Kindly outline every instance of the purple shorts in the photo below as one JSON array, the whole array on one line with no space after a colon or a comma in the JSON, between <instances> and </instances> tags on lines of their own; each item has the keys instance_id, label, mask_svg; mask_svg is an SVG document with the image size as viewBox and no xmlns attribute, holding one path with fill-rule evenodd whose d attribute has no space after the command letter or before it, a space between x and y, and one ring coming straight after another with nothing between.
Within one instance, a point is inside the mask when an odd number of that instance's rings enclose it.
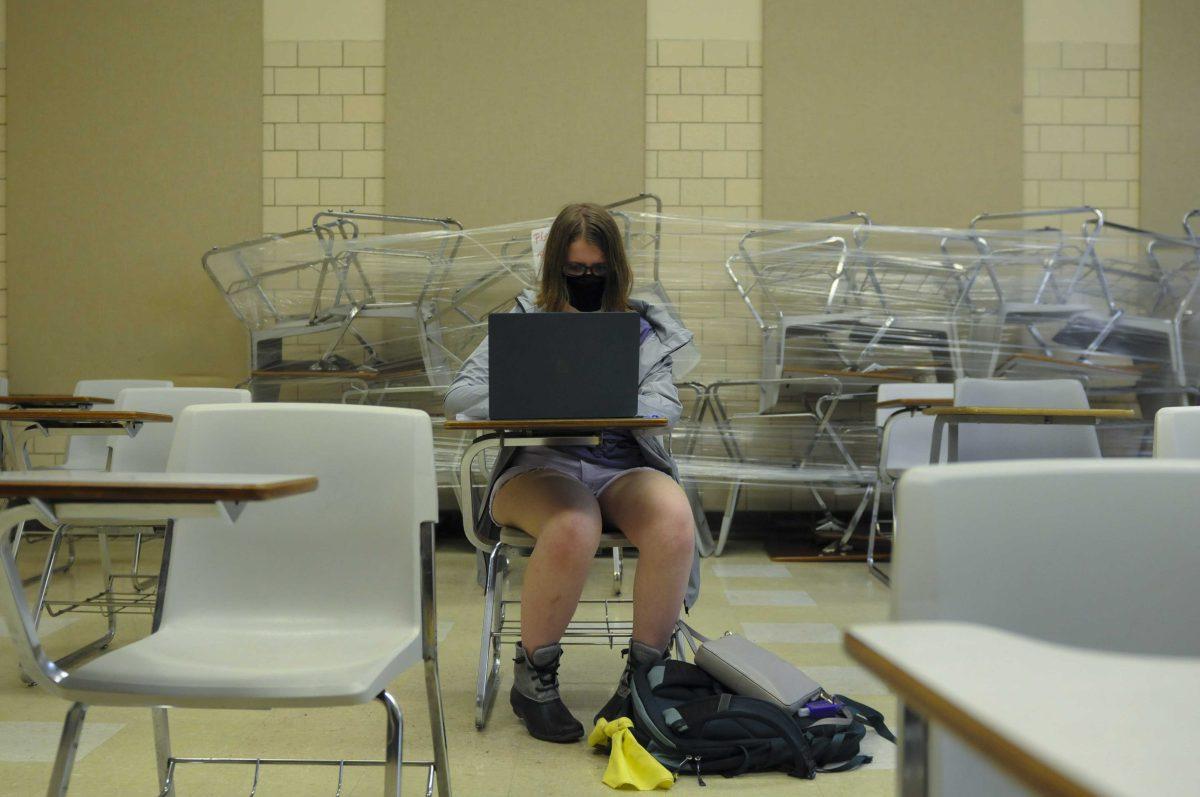
<instances>
[{"instance_id":1,"label":"purple shorts","mask_svg":"<svg viewBox=\"0 0 1200 797\"><path fill-rule=\"evenodd\" d=\"M552 470L570 477L582 484L597 498L621 477L637 471L648 470L658 472L655 468L643 465L624 468L593 464L551 447L534 446L521 449L513 459L511 464L497 479L491 492L488 510L494 523L496 519L491 514L495 497L506 483L517 476L536 470Z\"/></svg>"}]
</instances>

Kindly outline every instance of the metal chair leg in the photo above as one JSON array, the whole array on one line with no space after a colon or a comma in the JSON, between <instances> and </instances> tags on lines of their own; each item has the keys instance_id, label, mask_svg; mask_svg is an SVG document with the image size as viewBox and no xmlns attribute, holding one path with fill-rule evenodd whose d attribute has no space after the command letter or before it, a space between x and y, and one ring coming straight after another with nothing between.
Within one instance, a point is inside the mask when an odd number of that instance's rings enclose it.
<instances>
[{"instance_id":1,"label":"metal chair leg","mask_svg":"<svg viewBox=\"0 0 1200 797\"><path fill-rule=\"evenodd\" d=\"M401 797L401 771L403 740L403 716L401 710L392 696L385 690L377 698L384 706L387 713L387 738L385 754L385 784L384 793L385 797Z\"/></svg>"},{"instance_id":2,"label":"metal chair leg","mask_svg":"<svg viewBox=\"0 0 1200 797\"><path fill-rule=\"evenodd\" d=\"M877 577L886 585L890 585L890 577L880 569L875 560L875 545L877 536L879 532L879 517L881 497L883 490L882 480L878 480L875 486L871 518L868 533L868 542L866 560L869 572Z\"/></svg>"},{"instance_id":3,"label":"metal chair leg","mask_svg":"<svg viewBox=\"0 0 1200 797\"><path fill-rule=\"evenodd\" d=\"M67 572L75 562L77 557L76 544L73 537L68 537L68 558L66 563L58 566L54 569L53 573L60 573ZM13 539L12 547L14 559L16 559L19 551L24 534L25 522L22 522L12 531ZM34 584L39 583L38 576L33 576L26 579L22 582L25 587Z\"/></svg>"},{"instance_id":4,"label":"metal chair leg","mask_svg":"<svg viewBox=\"0 0 1200 797\"><path fill-rule=\"evenodd\" d=\"M108 555L106 535L99 536L106 595L106 612L107 628L103 635L57 659L55 663L59 666L65 668L98 651L106 648L115 636L116 630L116 613L112 598L112 588L111 565ZM54 563L64 538L70 541L69 526L63 524L56 528L51 537L44 566L38 597L32 612L35 630L45 609L48 588L52 573L60 571L55 569ZM21 677L26 684L33 685L32 676L22 670Z\"/></svg>"},{"instance_id":5,"label":"metal chair leg","mask_svg":"<svg viewBox=\"0 0 1200 797\"><path fill-rule=\"evenodd\" d=\"M425 670L427 701L429 707L438 797L450 797L452 793L451 788L447 740L439 672L436 655L425 661Z\"/></svg>"},{"instance_id":6,"label":"metal chair leg","mask_svg":"<svg viewBox=\"0 0 1200 797\"><path fill-rule=\"evenodd\" d=\"M875 485L868 485L844 531L842 537L837 541L825 547L821 552L832 554L848 551L851 547L850 541L875 490Z\"/></svg>"},{"instance_id":7,"label":"metal chair leg","mask_svg":"<svg viewBox=\"0 0 1200 797\"><path fill-rule=\"evenodd\" d=\"M486 579L483 625L481 633L480 650L477 674L476 715L476 729L482 730L485 726L498 691L500 671L500 653L499 626L501 618L506 557L504 544L497 544L489 555Z\"/></svg>"},{"instance_id":8,"label":"metal chair leg","mask_svg":"<svg viewBox=\"0 0 1200 797\"><path fill-rule=\"evenodd\" d=\"M623 563L622 552L619 547L612 547L613 573L613 592L614 596L620 596L622 592L623 580Z\"/></svg>"},{"instance_id":9,"label":"metal chair leg","mask_svg":"<svg viewBox=\"0 0 1200 797\"><path fill-rule=\"evenodd\" d=\"M156 763L160 789L159 797L174 797L173 770L171 756L168 711L165 707L153 707L151 711L155 743Z\"/></svg>"},{"instance_id":10,"label":"metal chair leg","mask_svg":"<svg viewBox=\"0 0 1200 797\"><path fill-rule=\"evenodd\" d=\"M731 528L732 521L742 485L740 481L736 481L731 484L722 518L718 539L712 553L713 557L718 557L723 553Z\"/></svg>"},{"instance_id":11,"label":"metal chair leg","mask_svg":"<svg viewBox=\"0 0 1200 797\"><path fill-rule=\"evenodd\" d=\"M47 792L48 797L66 797L72 770L79 743L83 723L86 716L87 705L76 701L67 712L51 777Z\"/></svg>"}]
</instances>

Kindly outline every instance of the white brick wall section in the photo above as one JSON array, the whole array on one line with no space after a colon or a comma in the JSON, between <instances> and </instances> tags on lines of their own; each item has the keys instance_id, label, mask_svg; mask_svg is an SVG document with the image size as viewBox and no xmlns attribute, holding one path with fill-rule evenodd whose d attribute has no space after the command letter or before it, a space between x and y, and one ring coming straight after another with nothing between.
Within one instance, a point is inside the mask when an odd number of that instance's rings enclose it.
<instances>
[{"instance_id":1,"label":"white brick wall section","mask_svg":"<svg viewBox=\"0 0 1200 797\"><path fill-rule=\"evenodd\" d=\"M761 43L719 40L651 40L647 42L646 79L646 190L661 196L668 212L731 218L761 217Z\"/></svg>"},{"instance_id":2,"label":"white brick wall section","mask_svg":"<svg viewBox=\"0 0 1200 797\"><path fill-rule=\"evenodd\" d=\"M1025 53L1024 144L1025 158L1023 190L1025 208L1042 209L1085 203L1101 207L1112 216L1136 223L1138 216L1138 155L1140 144L1140 95L1139 50L1138 45L1094 42L1027 43Z\"/></svg>"},{"instance_id":3,"label":"white brick wall section","mask_svg":"<svg viewBox=\"0 0 1200 797\"><path fill-rule=\"evenodd\" d=\"M317 211L331 209L381 212L383 201L384 42L378 41L264 41L264 169L263 232L283 232L307 226Z\"/></svg>"},{"instance_id":4,"label":"white brick wall section","mask_svg":"<svg viewBox=\"0 0 1200 797\"><path fill-rule=\"evenodd\" d=\"M0 376L7 376L7 276L6 239L6 167L7 155L6 132L6 51L5 42L0 41Z\"/></svg>"}]
</instances>

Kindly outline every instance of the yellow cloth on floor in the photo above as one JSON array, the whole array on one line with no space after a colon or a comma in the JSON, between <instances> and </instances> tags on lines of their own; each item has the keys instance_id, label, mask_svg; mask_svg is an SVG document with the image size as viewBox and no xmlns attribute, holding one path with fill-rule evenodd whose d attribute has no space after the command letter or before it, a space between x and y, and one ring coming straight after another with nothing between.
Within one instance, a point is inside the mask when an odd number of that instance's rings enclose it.
<instances>
[{"instance_id":1,"label":"yellow cloth on floor","mask_svg":"<svg viewBox=\"0 0 1200 797\"><path fill-rule=\"evenodd\" d=\"M670 789L674 783L671 773L651 755L634 737L631 731L632 721L626 717L620 717L610 722L600 717L588 738L588 745L595 747L610 746L609 764L602 779L603 783L615 789L632 788L641 791L660 789Z\"/></svg>"}]
</instances>

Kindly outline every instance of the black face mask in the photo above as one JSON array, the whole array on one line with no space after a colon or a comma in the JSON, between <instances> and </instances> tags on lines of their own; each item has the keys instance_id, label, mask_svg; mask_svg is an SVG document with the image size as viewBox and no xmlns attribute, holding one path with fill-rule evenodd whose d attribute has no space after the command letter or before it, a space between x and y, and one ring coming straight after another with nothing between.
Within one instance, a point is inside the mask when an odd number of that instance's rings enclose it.
<instances>
[{"instance_id":1,"label":"black face mask","mask_svg":"<svg viewBox=\"0 0 1200 797\"><path fill-rule=\"evenodd\" d=\"M577 310L583 312L593 312L601 309L604 295L606 278L585 274L577 277L564 276L569 296L570 304Z\"/></svg>"}]
</instances>

